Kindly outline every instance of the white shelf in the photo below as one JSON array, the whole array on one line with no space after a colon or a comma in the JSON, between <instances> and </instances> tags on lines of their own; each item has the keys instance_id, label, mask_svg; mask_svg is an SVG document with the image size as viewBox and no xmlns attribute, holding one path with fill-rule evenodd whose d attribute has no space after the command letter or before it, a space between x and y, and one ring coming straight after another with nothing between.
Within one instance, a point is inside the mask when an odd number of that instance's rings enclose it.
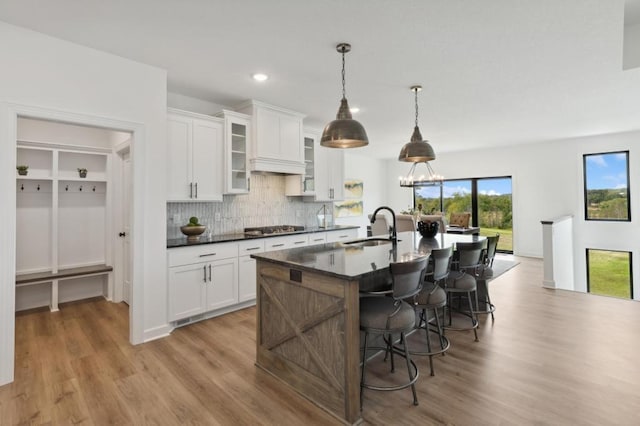
<instances>
[{"instance_id":1,"label":"white shelf","mask_svg":"<svg viewBox=\"0 0 640 426\"><path fill-rule=\"evenodd\" d=\"M85 151L83 147L51 144L39 141L19 141L17 149L17 163L30 166L27 176L16 175L17 241L16 253L17 287L22 288L16 298L16 309L24 309L49 304L52 311L57 310L59 301L78 300L98 291L102 291L112 284L101 283L94 278L86 280L80 278L108 274L91 266L85 271L74 271L74 277L65 278L58 273L65 268L81 266L86 269L89 265L104 264L110 260L110 246L107 230L109 226L110 196L108 190L110 166L110 150L91 148ZM24 274L41 272L41 280L25 280ZM88 168L88 176L82 179L78 174L77 168ZM58 294L58 281L65 281L64 285L60 284L64 297ZM35 284L50 283L45 286Z\"/></svg>"}]
</instances>

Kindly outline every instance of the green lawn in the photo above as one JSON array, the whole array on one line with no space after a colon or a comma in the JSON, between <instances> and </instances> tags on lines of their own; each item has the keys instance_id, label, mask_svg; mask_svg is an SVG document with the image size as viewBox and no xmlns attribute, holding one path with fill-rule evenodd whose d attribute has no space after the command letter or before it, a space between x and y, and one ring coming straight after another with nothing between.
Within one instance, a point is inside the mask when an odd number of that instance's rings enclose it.
<instances>
[{"instance_id":1,"label":"green lawn","mask_svg":"<svg viewBox=\"0 0 640 426\"><path fill-rule=\"evenodd\" d=\"M498 250L513 251L513 231L510 229L484 228L482 226L480 229L480 235L485 236L490 236L500 234L498 245Z\"/></svg>"},{"instance_id":2,"label":"green lawn","mask_svg":"<svg viewBox=\"0 0 640 426\"><path fill-rule=\"evenodd\" d=\"M597 250L590 249L588 252L589 278L589 289L590 293L629 299L631 297L630 290L630 277L629 254L624 252Z\"/></svg>"}]
</instances>

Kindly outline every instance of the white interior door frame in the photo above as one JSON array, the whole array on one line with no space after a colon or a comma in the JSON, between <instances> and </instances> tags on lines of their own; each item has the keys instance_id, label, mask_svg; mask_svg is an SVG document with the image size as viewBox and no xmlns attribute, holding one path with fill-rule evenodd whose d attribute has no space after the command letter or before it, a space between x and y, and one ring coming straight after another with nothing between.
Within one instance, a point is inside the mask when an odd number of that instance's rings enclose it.
<instances>
[{"instance_id":1,"label":"white interior door frame","mask_svg":"<svg viewBox=\"0 0 640 426\"><path fill-rule=\"evenodd\" d=\"M15 284L16 210L15 173L17 129L17 117L24 117L62 122L127 132L131 134L132 195L131 254L134 260L132 267L132 295L129 313L130 321L129 339L132 344L142 343L144 328L144 220L145 214L144 207L145 153L146 137L144 124L79 113L34 106L0 102L0 145L13 146L13 154L0 158L0 385L12 382L14 377L15 329Z\"/></svg>"}]
</instances>

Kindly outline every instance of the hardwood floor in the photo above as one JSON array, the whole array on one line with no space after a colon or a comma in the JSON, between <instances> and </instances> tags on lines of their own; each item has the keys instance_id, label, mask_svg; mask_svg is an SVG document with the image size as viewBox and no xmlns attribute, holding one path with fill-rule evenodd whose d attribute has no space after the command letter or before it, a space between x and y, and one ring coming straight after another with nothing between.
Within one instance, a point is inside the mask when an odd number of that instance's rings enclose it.
<instances>
[{"instance_id":1,"label":"hardwood floor","mask_svg":"<svg viewBox=\"0 0 640 426\"><path fill-rule=\"evenodd\" d=\"M57 314L46 311L18 315L16 319L16 382L0 387L0 424L115 424L294 425L339 424L336 420L255 366L255 309L248 309L175 330L170 337L138 346L128 345L128 306L99 300L63 305ZM491 296L497 307L495 321L482 317L478 343L470 332L448 332L453 345L445 357L434 357L436 376L429 376L428 358L415 357L422 374L418 382L419 407L412 406L410 390L387 393L364 391L364 424L439 424L478 425L493 424L612 425L638 424L640 408L640 306L637 302L541 288L542 264L540 260L520 258L521 264L490 283ZM388 365L373 361L371 374L387 372ZM414 345L421 336L412 336L410 340Z\"/></svg>"}]
</instances>

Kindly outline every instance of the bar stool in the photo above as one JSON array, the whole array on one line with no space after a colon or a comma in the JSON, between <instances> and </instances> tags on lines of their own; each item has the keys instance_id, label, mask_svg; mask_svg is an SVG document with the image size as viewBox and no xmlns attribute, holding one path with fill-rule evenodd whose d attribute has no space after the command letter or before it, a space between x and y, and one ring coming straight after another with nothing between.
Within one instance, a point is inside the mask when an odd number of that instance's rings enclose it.
<instances>
[{"instance_id":1,"label":"bar stool","mask_svg":"<svg viewBox=\"0 0 640 426\"><path fill-rule=\"evenodd\" d=\"M483 255L482 265L476 277L477 293L479 293L479 301L485 305L485 309L481 310L479 304L477 307L476 314L491 314L492 322L494 318L495 305L492 304L490 297L488 283L493 278L494 272L492 267L496 252L499 239L499 233L494 236L487 236L487 247Z\"/></svg>"},{"instance_id":2,"label":"bar stool","mask_svg":"<svg viewBox=\"0 0 640 426\"><path fill-rule=\"evenodd\" d=\"M361 371L361 387L360 402L362 407L364 388L380 391L392 391L411 387L413 395L413 404L418 406L415 383L419 375L417 366L410 358L410 354L407 348L405 334L415 328L415 312L413 306L403 300L418 294L422 288L426 268L429 256L423 256L404 262L395 262L390 264L390 269L392 280L392 290L389 297L379 297L373 296L360 298L360 328L364 333L363 357ZM378 350L383 350L391 354L391 372L395 371L394 358L394 353L405 358L408 374L408 381L398 385L380 386L366 382L367 350ZM382 347L368 347L368 341L369 335L381 335L386 345ZM403 349L393 348L393 334L399 334Z\"/></svg>"},{"instance_id":3,"label":"bar stool","mask_svg":"<svg viewBox=\"0 0 640 426\"><path fill-rule=\"evenodd\" d=\"M430 370L431 376L434 376L433 355L443 354L450 348L450 342L444 335L443 329L440 320L438 309L442 308L443 315L447 300L447 296L445 290L439 285L446 280L450 272L452 253L452 247L436 249L431 250L429 267L425 276L425 283L423 289L411 301L414 305L414 307L419 316L419 323L418 328L425 330L427 346L427 351L422 351L410 350L411 355L429 356ZM431 344L431 333L436 333L440 342L440 349L432 349ZM429 316L431 310L435 321L435 330L431 326L431 322Z\"/></svg>"},{"instance_id":4,"label":"bar stool","mask_svg":"<svg viewBox=\"0 0 640 426\"><path fill-rule=\"evenodd\" d=\"M478 341L477 331L478 321L472 303L471 294L474 293L475 297L475 305L478 306L477 295L476 272L481 266L481 257L484 245L484 241L479 241L475 242L457 242L452 267L452 271L445 281L445 291L448 297L447 305L449 316L449 325L444 327L445 329L458 330L474 330L475 341ZM466 294L469 310L462 313L470 318L471 322L471 327L452 327L452 295L458 296L458 300L463 294Z\"/></svg>"}]
</instances>

